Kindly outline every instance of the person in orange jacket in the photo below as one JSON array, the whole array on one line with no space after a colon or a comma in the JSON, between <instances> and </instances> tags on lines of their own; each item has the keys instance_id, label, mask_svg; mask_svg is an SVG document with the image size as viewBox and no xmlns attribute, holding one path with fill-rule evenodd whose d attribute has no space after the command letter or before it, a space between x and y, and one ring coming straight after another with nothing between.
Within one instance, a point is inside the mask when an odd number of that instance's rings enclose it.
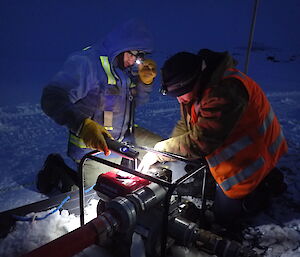
<instances>
[{"instance_id":1,"label":"person in orange jacket","mask_svg":"<svg viewBox=\"0 0 300 257\"><path fill-rule=\"evenodd\" d=\"M154 148L157 150L175 153L191 158L205 158L208 164L210 172L217 184L214 202L214 212L217 222L224 224L229 224L254 204L254 209L259 209L259 202L253 203L250 199L261 191L262 185L267 186L266 180L276 173L279 183L272 190L282 191L283 183L283 178L275 166L281 156L287 152L287 144L278 120L264 92L254 80L235 68L237 62L226 52L219 53L207 49L201 49L198 54L186 52L178 53L168 59L162 67L162 85L161 92L166 95L176 97L180 104L181 112L181 117L174 129L170 138L156 144ZM151 153L146 153L138 169L145 171L153 164L158 161L169 161L164 156ZM267 195L263 193L261 199Z\"/></svg>"}]
</instances>

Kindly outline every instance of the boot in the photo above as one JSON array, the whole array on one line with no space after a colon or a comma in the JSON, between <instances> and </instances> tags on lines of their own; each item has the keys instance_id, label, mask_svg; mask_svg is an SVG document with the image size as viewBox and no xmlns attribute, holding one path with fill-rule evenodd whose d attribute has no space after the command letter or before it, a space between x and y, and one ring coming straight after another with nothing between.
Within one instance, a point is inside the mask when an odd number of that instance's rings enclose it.
<instances>
[{"instance_id":1,"label":"boot","mask_svg":"<svg viewBox=\"0 0 300 257\"><path fill-rule=\"evenodd\" d=\"M264 189L263 190L270 193L272 197L276 197L280 195L284 192L286 191L287 187L286 183L284 182L284 178L283 174L279 169L275 167L270 172L265 178L262 182L263 187Z\"/></svg>"},{"instance_id":2,"label":"boot","mask_svg":"<svg viewBox=\"0 0 300 257\"><path fill-rule=\"evenodd\" d=\"M268 208L270 204L271 196L270 192L264 190L263 187L258 187L258 188L248 195L243 199L242 204L243 211L247 214L252 216L257 214L262 211Z\"/></svg>"},{"instance_id":3,"label":"boot","mask_svg":"<svg viewBox=\"0 0 300 257\"><path fill-rule=\"evenodd\" d=\"M66 165L62 157L58 154L50 154L47 158L42 169L38 172L36 185L38 190L42 193L47 194L51 193L54 189L58 189L62 193L66 192L71 191L72 187L75 183L74 179L70 176L70 172L74 173L74 177L77 177L76 172Z\"/></svg>"}]
</instances>

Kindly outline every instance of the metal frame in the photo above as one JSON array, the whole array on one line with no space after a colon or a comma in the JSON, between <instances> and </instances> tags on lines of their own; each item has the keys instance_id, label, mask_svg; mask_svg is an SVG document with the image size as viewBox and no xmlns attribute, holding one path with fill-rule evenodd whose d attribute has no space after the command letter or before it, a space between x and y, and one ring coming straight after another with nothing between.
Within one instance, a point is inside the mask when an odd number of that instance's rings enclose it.
<instances>
[{"instance_id":1,"label":"metal frame","mask_svg":"<svg viewBox=\"0 0 300 257\"><path fill-rule=\"evenodd\" d=\"M100 152L96 150L85 155L81 160L79 164L79 186L80 224L82 226L85 224L84 219L84 208L85 204L84 189L84 169L83 167L86 160L89 159L93 160L120 170L125 171L131 174L148 180L168 188L164 202L163 223L162 239L161 252L162 257L166 256L166 251L168 228L168 217L171 197L176 187L180 185L193 176L202 171L204 172L204 175L202 191L202 209L204 210L205 206L203 203L205 203L204 190L205 192L205 184L207 169L206 163L201 163L202 166L192 172L181 177L172 183L166 181L140 172L135 170L112 162L96 156L94 156ZM179 159L188 163L200 163L193 160L188 159L178 155L178 159ZM169 153L163 153L166 155Z\"/></svg>"}]
</instances>

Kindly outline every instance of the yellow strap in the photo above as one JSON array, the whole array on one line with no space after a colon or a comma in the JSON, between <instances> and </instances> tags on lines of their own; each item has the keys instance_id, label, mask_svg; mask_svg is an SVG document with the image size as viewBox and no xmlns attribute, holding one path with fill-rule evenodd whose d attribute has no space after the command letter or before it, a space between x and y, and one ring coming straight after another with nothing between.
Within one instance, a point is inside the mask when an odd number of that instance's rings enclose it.
<instances>
[{"instance_id":1,"label":"yellow strap","mask_svg":"<svg viewBox=\"0 0 300 257\"><path fill-rule=\"evenodd\" d=\"M110 126L104 126L105 129L109 131L112 131L113 129L113 127L112 126L108 127Z\"/></svg>"},{"instance_id":2,"label":"yellow strap","mask_svg":"<svg viewBox=\"0 0 300 257\"><path fill-rule=\"evenodd\" d=\"M129 88L133 88L136 87L136 84L131 82L130 86L129 87Z\"/></svg>"},{"instance_id":3,"label":"yellow strap","mask_svg":"<svg viewBox=\"0 0 300 257\"><path fill-rule=\"evenodd\" d=\"M85 144L83 140L80 138L72 134L70 134L69 141L70 142L80 148L88 148Z\"/></svg>"},{"instance_id":4,"label":"yellow strap","mask_svg":"<svg viewBox=\"0 0 300 257\"><path fill-rule=\"evenodd\" d=\"M88 46L84 48L81 50L85 51L91 48L91 46Z\"/></svg>"},{"instance_id":5,"label":"yellow strap","mask_svg":"<svg viewBox=\"0 0 300 257\"><path fill-rule=\"evenodd\" d=\"M111 69L109 61L107 56L101 56L98 58L100 58L102 66L107 76L108 82L108 84L112 85L116 85L116 80L111 71Z\"/></svg>"}]
</instances>

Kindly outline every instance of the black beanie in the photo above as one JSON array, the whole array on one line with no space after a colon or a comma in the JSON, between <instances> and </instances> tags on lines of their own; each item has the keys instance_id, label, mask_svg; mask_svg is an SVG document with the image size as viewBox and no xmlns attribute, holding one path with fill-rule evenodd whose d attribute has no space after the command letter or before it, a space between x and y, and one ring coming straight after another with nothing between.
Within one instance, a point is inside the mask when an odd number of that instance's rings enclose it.
<instances>
[{"instance_id":1,"label":"black beanie","mask_svg":"<svg viewBox=\"0 0 300 257\"><path fill-rule=\"evenodd\" d=\"M187 52L179 52L171 57L167 60L165 62L161 70L162 74L162 86L161 90L163 94L165 94L176 97L180 96L189 92L193 90L195 80L196 80L201 72L202 61L201 57L195 54Z\"/></svg>"}]
</instances>

